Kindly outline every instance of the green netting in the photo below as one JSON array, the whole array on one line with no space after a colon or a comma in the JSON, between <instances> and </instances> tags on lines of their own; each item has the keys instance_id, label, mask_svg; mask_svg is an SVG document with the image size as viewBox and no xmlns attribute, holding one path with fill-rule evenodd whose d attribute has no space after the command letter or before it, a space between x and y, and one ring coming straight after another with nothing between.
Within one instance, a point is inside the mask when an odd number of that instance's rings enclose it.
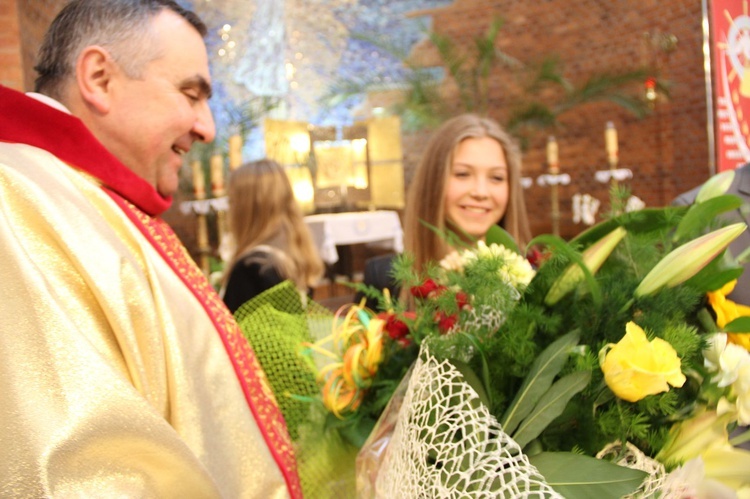
<instances>
[{"instance_id":1,"label":"green netting","mask_svg":"<svg viewBox=\"0 0 750 499\"><path fill-rule=\"evenodd\" d=\"M265 372L286 422L291 439L294 443L301 483L305 496L309 498L340 498L355 497L355 484L354 465L358 449L341 438L337 431L326 427L327 413L319 399L320 389L309 366L299 354L301 343L312 342L330 333L334 315L326 308L311 300L303 300L292 281L286 281L257 296L241 306L235 313L235 317Z\"/></svg>"}]
</instances>

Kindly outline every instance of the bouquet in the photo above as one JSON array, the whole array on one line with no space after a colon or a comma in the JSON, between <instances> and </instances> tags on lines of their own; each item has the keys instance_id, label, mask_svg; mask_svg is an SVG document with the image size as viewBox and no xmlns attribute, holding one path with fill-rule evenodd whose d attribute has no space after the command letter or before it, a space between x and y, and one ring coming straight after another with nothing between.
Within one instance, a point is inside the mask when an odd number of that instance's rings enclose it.
<instances>
[{"instance_id":1,"label":"bouquet","mask_svg":"<svg viewBox=\"0 0 750 499\"><path fill-rule=\"evenodd\" d=\"M743 268L725 247L745 229L744 224L722 225L720 213L739 208L739 198L716 193L732 181L728 173L707 184L694 206L648 209L616 215L567 242L553 236L539 236L531 244L545 247L536 272L505 238L502 245L488 235L488 242L462 248L419 274L413 271L408 255L398 259L394 273L410 299L398 301L378 290L366 290L378 296L386 312L377 315L355 304L346 311L345 327L311 348L330 353L336 367L317 371L324 399L342 431L358 443L370 436L359 455L358 489L361 496L404 497L450 495L617 497L633 494L658 497L731 496L750 492L750 453L735 446L750 439L747 433L729 438L736 429L750 424L750 310L725 298Z\"/></svg>"},{"instance_id":2,"label":"bouquet","mask_svg":"<svg viewBox=\"0 0 750 499\"><path fill-rule=\"evenodd\" d=\"M670 207L617 214L567 242L550 235L536 237L530 246L543 248L534 269L500 229L487 236L487 242L465 247L452 240L455 253L417 273L407 254L398 259L394 271L407 299L397 299L380 290L364 290L379 299L384 312L377 314L356 303L343 308L329 320L306 321L308 325L326 323L327 333L308 335L300 350L307 367L304 397L286 391L275 396L308 402L307 420L298 424L298 435L330 435L348 451L358 448L356 493L361 497L741 497L750 494L750 452L737 447L750 439L740 428L750 425L750 309L726 299L747 255L730 255L725 247L745 229L744 224L723 224L721 214L739 208L739 198L722 194L734 173L728 172L707 183L691 207ZM349 461L317 455L314 460L325 460L353 473ZM312 447L299 438L300 455L308 456Z\"/></svg>"}]
</instances>

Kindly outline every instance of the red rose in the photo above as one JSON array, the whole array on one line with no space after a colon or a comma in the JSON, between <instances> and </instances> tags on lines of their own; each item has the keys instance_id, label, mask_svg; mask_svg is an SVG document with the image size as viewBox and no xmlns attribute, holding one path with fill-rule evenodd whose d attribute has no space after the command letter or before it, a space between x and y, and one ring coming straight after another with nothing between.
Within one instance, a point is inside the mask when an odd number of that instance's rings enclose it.
<instances>
[{"instance_id":1,"label":"red rose","mask_svg":"<svg viewBox=\"0 0 750 499\"><path fill-rule=\"evenodd\" d=\"M460 291L456 293L455 297L457 306L459 310L461 310L468 306L469 302L469 298L467 294L464 292Z\"/></svg>"},{"instance_id":2,"label":"red rose","mask_svg":"<svg viewBox=\"0 0 750 499\"><path fill-rule=\"evenodd\" d=\"M431 279L426 279L422 285L418 286L414 286L409 289L412 295L418 298L422 298L422 299L435 296L439 294L447 288L442 285L438 285L435 281Z\"/></svg>"},{"instance_id":3,"label":"red rose","mask_svg":"<svg viewBox=\"0 0 750 499\"><path fill-rule=\"evenodd\" d=\"M540 267L550 256L550 252L544 252L540 251L537 247L532 247L528 252L526 257L529 262L535 269Z\"/></svg>"},{"instance_id":4,"label":"red rose","mask_svg":"<svg viewBox=\"0 0 750 499\"><path fill-rule=\"evenodd\" d=\"M385 321L384 329L392 340L400 340L405 338L410 333L407 324L397 318L395 314L381 313L376 316Z\"/></svg>"},{"instance_id":5,"label":"red rose","mask_svg":"<svg viewBox=\"0 0 750 499\"><path fill-rule=\"evenodd\" d=\"M389 335L393 339L399 339L404 337L408 335L409 329L407 325L403 322L399 320L394 316L390 316L387 320L385 328Z\"/></svg>"},{"instance_id":6,"label":"red rose","mask_svg":"<svg viewBox=\"0 0 750 499\"><path fill-rule=\"evenodd\" d=\"M455 314L448 315L442 311L438 311L436 315L436 320L438 323L438 327L442 335L449 332L455 325L457 321L457 315Z\"/></svg>"},{"instance_id":7,"label":"red rose","mask_svg":"<svg viewBox=\"0 0 750 499\"><path fill-rule=\"evenodd\" d=\"M403 338L396 340L398 344L404 348L408 347L411 343L411 341L408 337L404 337L406 338Z\"/></svg>"}]
</instances>

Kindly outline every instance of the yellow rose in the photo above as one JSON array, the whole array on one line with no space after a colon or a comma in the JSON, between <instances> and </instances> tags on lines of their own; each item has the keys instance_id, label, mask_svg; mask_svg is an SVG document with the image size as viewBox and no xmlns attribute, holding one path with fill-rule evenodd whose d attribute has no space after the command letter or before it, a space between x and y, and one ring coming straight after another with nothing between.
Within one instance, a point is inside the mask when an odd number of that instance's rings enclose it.
<instances>
[{"instance_id":1,"label":"yellow rose","mask_svg":"<svg viewBox=\"0 0 750 499\"><path fill-rule=\"evenodd\" d=\"M750 316L750 307L738 304L725 298L732 291L738 281L735 280L728 283L720 289L716 291L707 293L708 301L712 307L716 315L716 323L719 328L724 328L725 325L739 317ZM728 333L727 336L729 341L741 346L750 352L750 334L740 334Z\"/></svg>"},{"instance_id":2,"label":"yellow rose","mask_svg":"<svg viewBox=\"0 0 750 499\"><path fill-rule=\"evenodd\" d=\"M615 345L609 344L599 352L600 366L604 374L606 383L616 396L630 402L635 402L649 395L669 391L669 385L680 388L686 380L681 371L681 362L674 349L669 343L657 337L649 342L644 331L632 321L626 325L626 335Z\"/></svg>"}]
</instances>

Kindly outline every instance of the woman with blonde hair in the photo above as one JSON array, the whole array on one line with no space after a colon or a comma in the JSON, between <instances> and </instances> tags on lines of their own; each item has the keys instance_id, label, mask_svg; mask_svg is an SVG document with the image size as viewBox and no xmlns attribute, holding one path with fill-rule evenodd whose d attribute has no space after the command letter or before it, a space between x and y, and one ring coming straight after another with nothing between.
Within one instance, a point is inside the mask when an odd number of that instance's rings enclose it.
<instances>
[{"instance_id":1,"label":"woman with blonde hair","mask_svg":"<svg viewBox=\"0 0 750 499\"><path fill-rule=\"evenodd\" d=\"M521 182L521 155L515 140L492 119L472 114L462 114L447 121L431 136L410 185L404 219L405 250L415 258L416 267L421 270L428 261L440 261L450 250L447 241L424 223L434 226L441 232L450 231L468 243L483 239L491 226L498 224L510 233L522 249L531 238Z\"/></svg>"},{"instance_id":2,"label":"woman with blonde hair","mask_svg":"<svg viewBox=\"0 0 750 499\"><path fill-rule=\"evenodd\" d=\"M443 123L430 138L410 184L404 218L404 251L412 256L417 270L423 270L428 261L438 262L454 249L442 234L451 234L468 244L484 239L491 227L498 224L511 234L521 249L530 239L530 232L521 183L521 160L520 151L514 139L492 119L472 114L462 114ZM364 283L380 289L389 288L392 295L398 291L390 273L393 254L368 260L365 271ZM368 305L372 306L375 300L368 300Z\"/></svg>"},{"instance_id":3,"label":"woman with blonde hair","mask_svg":"<svg viewBox=\"0 0 750 499\"><path fill-rule=\"evenodd\" d=\"M235 249L225 271L222 298L233 313L248 300L287 279L293 281L301 293L308 293L323 274L324 266L318 254L293 194L291 185L283 168L274 161L266 159L244 164L231 174L228 184L229 214L229 230Z\"/></svg>"}]
</instances>

